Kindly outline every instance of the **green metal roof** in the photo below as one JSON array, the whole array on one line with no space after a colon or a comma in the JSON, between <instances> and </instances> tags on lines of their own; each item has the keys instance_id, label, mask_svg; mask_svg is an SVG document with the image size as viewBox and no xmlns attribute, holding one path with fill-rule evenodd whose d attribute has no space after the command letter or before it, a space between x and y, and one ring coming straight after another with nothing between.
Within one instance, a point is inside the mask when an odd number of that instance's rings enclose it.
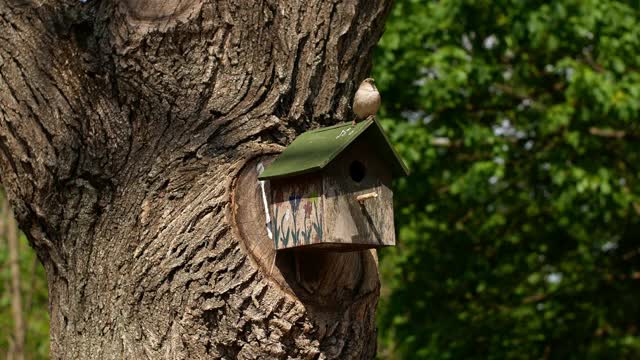
<instances>
[{"instance_id":1,"label":"green metal roof","mask_svg":"<svg viewBox=\"0 0 640 360\"><path fill-rule=\"evenodd\" d=\"M393 148L379 123L375 120L368 119L354 125L346 123L305 132L299 136L279 155L277 159L266 168L258 178L262 180L280 178L314 172L324 168L352 143L358 138L362 138L374 145L379 152L378 156L382 157L389 165L395 178L408 175L408 170L399 156Z\"/></svg>"}]
</instances>

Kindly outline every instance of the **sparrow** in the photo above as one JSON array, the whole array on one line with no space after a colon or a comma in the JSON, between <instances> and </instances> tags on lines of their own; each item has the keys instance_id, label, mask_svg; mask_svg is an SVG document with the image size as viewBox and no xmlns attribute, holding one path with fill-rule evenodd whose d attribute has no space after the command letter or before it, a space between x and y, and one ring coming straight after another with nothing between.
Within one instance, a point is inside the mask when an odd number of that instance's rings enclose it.
<instances>
[{"instance_id":1,"label":"sparrow","mask_svg":"<svg viewBox=\"0 0 640 360\"><path fill-rule=\"evenodd\" d=\"M357 118L353 120L352 124L355 125L357 121L362 120L375 115L380 107L381 101L381 97L374 83L374 78L368 78L363 80L355 94L352 108Z\"/></svg>"}]
</instances>

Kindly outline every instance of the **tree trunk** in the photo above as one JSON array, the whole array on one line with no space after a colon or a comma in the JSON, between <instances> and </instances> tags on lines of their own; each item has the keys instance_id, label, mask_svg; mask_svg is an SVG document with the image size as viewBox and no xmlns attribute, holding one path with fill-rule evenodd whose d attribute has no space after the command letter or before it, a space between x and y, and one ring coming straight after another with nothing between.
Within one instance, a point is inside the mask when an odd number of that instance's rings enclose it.
<instances>
[{"instance_id":1,"label":"tree trunk","mask_svg":"<svg viewBox=\"0 0 640 360\"><path fill-rule=\"evenodd\" d=\"M376 352L375 309L379 293L377 268L371 252L320 256L301 270L291 271L291 261L311 260L301 255L279 255L274 271L251 255L252 242L267 234L240 232L236 227L237 207L233 194L253 192L256 184L237 181L260 157L277 152L303 130L351 119L350 103L358 83L369 74L372 50L382 31L391 1L379 0L314 1L94 0L84 4L76 0L0 0L0 173L19 222L47 271L49 290L52 358L372 358Z\"/></svg>"},{"instance_id":2,"label":"tree trunk","mask_svg":"<svg viewBox=\"0 0 640 360\"><path fill-rule=\"evenodd\" d=\"M25 329L24 315L22 306L21 281L18 229L13 215L9 209L6 200L3 204L2 212L6 217L5 225L9 257L8 259L11 276L11 284L10 288L12 316L14 325L14 330L9 351L9 359L19 360L24 359Z\"/></svg>"}]
</instances>

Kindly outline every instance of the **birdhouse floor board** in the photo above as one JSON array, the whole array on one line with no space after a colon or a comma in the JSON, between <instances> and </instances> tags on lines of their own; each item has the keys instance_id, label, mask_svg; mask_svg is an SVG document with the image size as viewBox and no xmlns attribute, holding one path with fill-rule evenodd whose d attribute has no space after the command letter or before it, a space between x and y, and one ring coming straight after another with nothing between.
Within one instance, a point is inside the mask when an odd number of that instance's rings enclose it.
<instances>
[{"instance_id":1,"label":"birdhouse floor board","mask_svg":"<svg viewBox=\"0 0 640 360\"><path fill-rule=\"evenodd\" d=\"M350 252L354 252L376 248L388 246L391 245L386 245L372 246L366 242L366 244L350 243L348 244L341 242L334 243L329 242L325 243L321 243L305 246L299 247L295 247L284 249L279 250L280 253L294 252L307 253L316 253L324 251L329 252L345 253Z\"/></svg>"}]
</instances>

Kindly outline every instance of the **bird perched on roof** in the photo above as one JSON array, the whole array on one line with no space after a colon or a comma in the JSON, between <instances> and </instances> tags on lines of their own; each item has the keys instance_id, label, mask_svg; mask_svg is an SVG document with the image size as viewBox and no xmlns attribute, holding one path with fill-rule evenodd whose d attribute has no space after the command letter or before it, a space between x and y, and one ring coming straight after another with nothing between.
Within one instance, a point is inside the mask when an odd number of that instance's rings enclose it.
<instances>
[{"instance_id":1,"label":"bird perched on roof","mask_svg":"<svg viewBox=\"0 0 640 360\"><path fill-rule=\"evenodd\" d=\"M353 120L353 124L355 125L357 121L362 120L375 115L380 107L381 101L381 97L374 83L374 78L368 78L363 80L355 94L353 105L353 110L356 115L356 119Z\"/></svg>"}]
</instances>

